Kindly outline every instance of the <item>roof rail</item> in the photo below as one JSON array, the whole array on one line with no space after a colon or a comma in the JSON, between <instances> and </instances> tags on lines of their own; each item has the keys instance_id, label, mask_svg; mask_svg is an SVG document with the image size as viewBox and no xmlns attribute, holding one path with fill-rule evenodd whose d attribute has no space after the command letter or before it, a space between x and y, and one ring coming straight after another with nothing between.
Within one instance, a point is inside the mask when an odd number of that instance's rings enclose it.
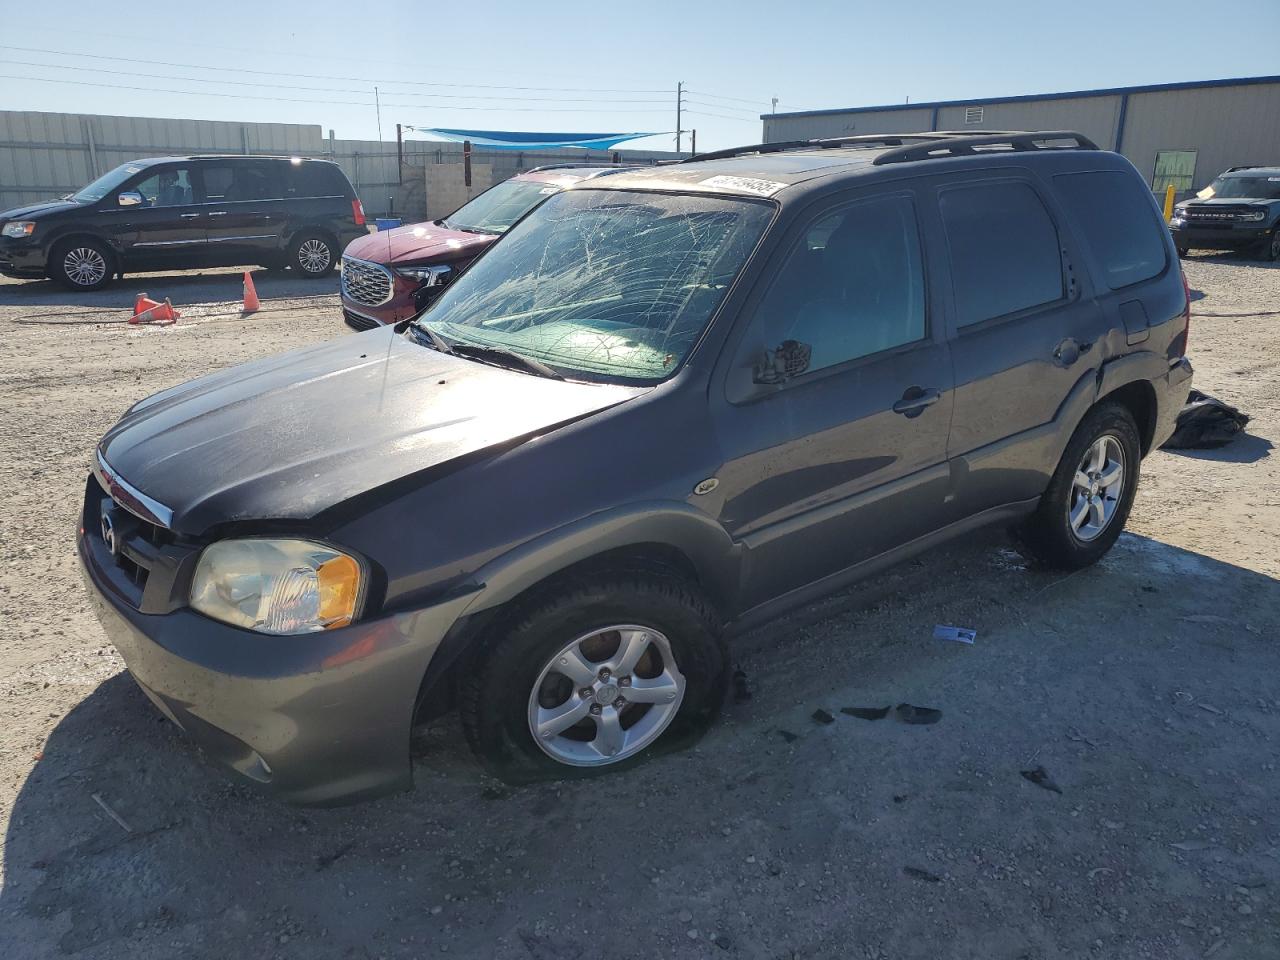
<instances>
[{"instance_id":1,"label":"roof rail","mask_svg":"<svg viewBox=\"0 0 1280 960\"><path fill-rule=\"evenodd\" d=\"M528 173L540 172L563 169L590 168L612 166L622 166L622 164L615 164L611 162L598 162L594 163L586 162L568 162L544 165L528 169L521 172Z\"/></svg>"},{"instance_id":2,"label":"roof rail","mask_svg":"<svg viewBox=\"0 0 1280 960\"><path fill-rule=\"evenodd\" d=\"M833 138L771 142L747 145L709 152L678 160L673 163L684 163L732 158L749 154L763 154L802 149L833 148L849 145L871 145L900 146L909 141L939 139L945 135L934 133L902 133L904 134L861 135Z\"/></svg>"},{"instance_id":3,"label":"roof rail","mask_svg":"<svg viewBox=\"0 0 1280 960\"><path fill-rule=\"evenodd\" d=\"M993 146L1006 147L1014 151L1025 151L1063 149L1075 149L1096 150L1100 149L1093 141L1078 132L1070 131L1037 131L965 136L959 136L949 133L931 142L902 146L879 155L871 162L875 165L959 156L969 156L980 152L973 148ZM1052 146L1040 146L1040 144L1060 140L1074 141L1072 147Z\"/></svg>"}]
</instances>

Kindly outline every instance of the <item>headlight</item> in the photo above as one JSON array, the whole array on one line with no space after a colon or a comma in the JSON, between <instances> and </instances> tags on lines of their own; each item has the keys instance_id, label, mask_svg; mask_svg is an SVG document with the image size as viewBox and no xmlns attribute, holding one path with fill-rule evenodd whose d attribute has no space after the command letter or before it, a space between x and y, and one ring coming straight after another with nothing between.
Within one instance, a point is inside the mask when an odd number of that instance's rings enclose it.
<instances>
[{"instance_id":1,"label":"headlight","mask_svg":"<svg viewBox=\"0 0 1280 960\"><path fill-rule=\"evenodd\" d=\"M36 227L36 223L31 221L14 221L5 224L0 232L3 236L8 237L17 238L29 236L33 233Z\"/></svg>"},{"instance_id":2,"label":"headlight","mask_svg":"<svg viewBox=\"0 0 1280 960\"><path fill-rule=\"evenodd\" d=\"M1266 219L1266 212L1261 210L1256 211L1250 211L1239 214L1237 219L1244 221L1260 221Z\"/></svg>"},{"instance_id":3,"label":"headlight","mask_svg":"<svg viewBox=\"0 0 1280 960\"><path fill-rule=\"evenodd\" d=\"M190 594L191 606L207 616L232 625L269 634L301 634L346 626L354 619L362 593L362 570L355 558L318 542L287 539L235 539L216 542L204 549L196 568Z\"/></svg>"},{"instance_id":4,"label":"headlight","mask_svg":"<svg viewBox=\"0 0 1280 960\"><path fill-rule=\"evenodd\" d=\"M395 272L402 277L422 281L424 286L435 286L445 284L452 269L449 265L435 265L433 266L412 266L400 268L395 268Z\"/></svg>"}]
</instances>

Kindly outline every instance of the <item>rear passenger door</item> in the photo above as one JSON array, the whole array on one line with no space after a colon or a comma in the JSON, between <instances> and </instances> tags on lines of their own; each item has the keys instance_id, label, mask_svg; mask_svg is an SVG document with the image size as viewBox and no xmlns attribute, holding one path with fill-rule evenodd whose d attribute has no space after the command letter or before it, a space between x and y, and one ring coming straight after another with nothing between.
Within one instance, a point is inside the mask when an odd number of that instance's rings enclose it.
<instances>
[{"instance_id":1,"label":"rear passenger door","mask_svg":"<svg viewBox=\"0 0 1280 960\"><path fill-rule=\"evenodd\" d=\"M772 282L748 311L741 337L730 347L724 399L712 405L725 462L718 474L724 502L720 521L746 549L743 590L744 605L755 605L838 572L928 532L940 523L946 488L945 450L952 403L951 366L944 332L932 326L914 193L901 192L828 203L801 220L767 270Z\"/></svg>"},{"instance_id":2,"label":"rear passenger door","mask_svg":"<svg viewBox=\"0 0 1280 960\"><path fill-rule=\"evenodd\" d=\"M267 263L279 249L285 186L280 161L247 159L205 162L198 165L206 213L205 222L210 262L225 265Z\"/></svg>"},{"instance_id":3,"label":"rear passenger door","mask_svg":"<svg viewBox=\"0 0 1280 960\"><path fill-rule=\"evenodd\" d=\"M955 406L948 444L954 483L951 520L1040 495L1045 487L1057 460L1054 420L1074 386L1095 373L1107 324L1083 287L1078 253L1047 192L1037 180L1012 168L981 176L940 178L933 183L949 275L951 343L955 374Z\"/></svg>"}]
</instances>

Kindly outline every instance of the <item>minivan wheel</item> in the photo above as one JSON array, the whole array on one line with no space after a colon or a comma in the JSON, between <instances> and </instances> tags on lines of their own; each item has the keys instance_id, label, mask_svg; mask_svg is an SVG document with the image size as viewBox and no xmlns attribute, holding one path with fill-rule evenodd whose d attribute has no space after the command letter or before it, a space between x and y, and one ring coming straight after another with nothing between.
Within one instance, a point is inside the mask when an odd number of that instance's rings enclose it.
<instances>
[{"instance_id":1,"label":"minivan wheel","mask_svg":"<svg viewBox=\"0 0 1280 960\"><path fill-rule=\"evenodd\" d=\"M326 276L334 269L336 259L332 242L323 236L313 234L305 235L294 241L290 251L289 264L300 276L311 278L318 278Z\"/></svg>"},{"instance_id":2,"label":"minivan wheel","mask_svg":"<svg viewBox=\"0 0 1280 960\"><path fill-rule=\"evenodd\" d=\"M100 289L110 282L114 273L114 259L110 250L101 242L90 239L74 239L58 245L53 252L50 264L50 272L53 278L62 285L72 290L89 291Z\"/></svg>"},{"instance_id":3,"label":"minivan wheel","mask_svg":"<svg viewBox=\"0 0 1280 960\"><path fill-rule=\"evenodd\" d=\"M579 582L546 597L486 637L462 679L460 697L462 723L472 748L494 774L511 783L585 777L630 767L660 751L688 744L709 725L723 703L727 674L727 654L713 607L690 585L676 578L635 572Z\"/></svg>"},{"instance_id":4,"label":"minivan wheel","mask_svg":"<svg viewBox=\"0 0 1280 960\"><path fill-rule=\"evenodd\" d=\"M1141 458L1141 447L1137 427L1131 412L1121 404L1107 400L1089 411L1071 438L1037 510L1017 532L1021 544L1036 561L1050 568L1074 570L1094 563L1108 551L1122 531L1136 494Z\"/></svg>"}]
</instances>

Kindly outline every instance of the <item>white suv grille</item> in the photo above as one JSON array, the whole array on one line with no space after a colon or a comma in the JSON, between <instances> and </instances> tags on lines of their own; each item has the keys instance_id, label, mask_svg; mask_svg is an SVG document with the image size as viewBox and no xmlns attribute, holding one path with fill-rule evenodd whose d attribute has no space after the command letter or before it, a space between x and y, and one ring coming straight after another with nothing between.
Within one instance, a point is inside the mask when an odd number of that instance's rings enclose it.
<instances>
[{"instance_id":1,"label":"white suv grille","mask_svg":"<svg viewBox=\"0 0 1280 960\"><path fill-rule=\"evenodd\" d=\"M350 257L344 256L342 262L341 282L344 295L352 301L367 306L377 306L388 301L392 295L393 283L391 273L382 265Z\"/></svg>"}]
</instances>

